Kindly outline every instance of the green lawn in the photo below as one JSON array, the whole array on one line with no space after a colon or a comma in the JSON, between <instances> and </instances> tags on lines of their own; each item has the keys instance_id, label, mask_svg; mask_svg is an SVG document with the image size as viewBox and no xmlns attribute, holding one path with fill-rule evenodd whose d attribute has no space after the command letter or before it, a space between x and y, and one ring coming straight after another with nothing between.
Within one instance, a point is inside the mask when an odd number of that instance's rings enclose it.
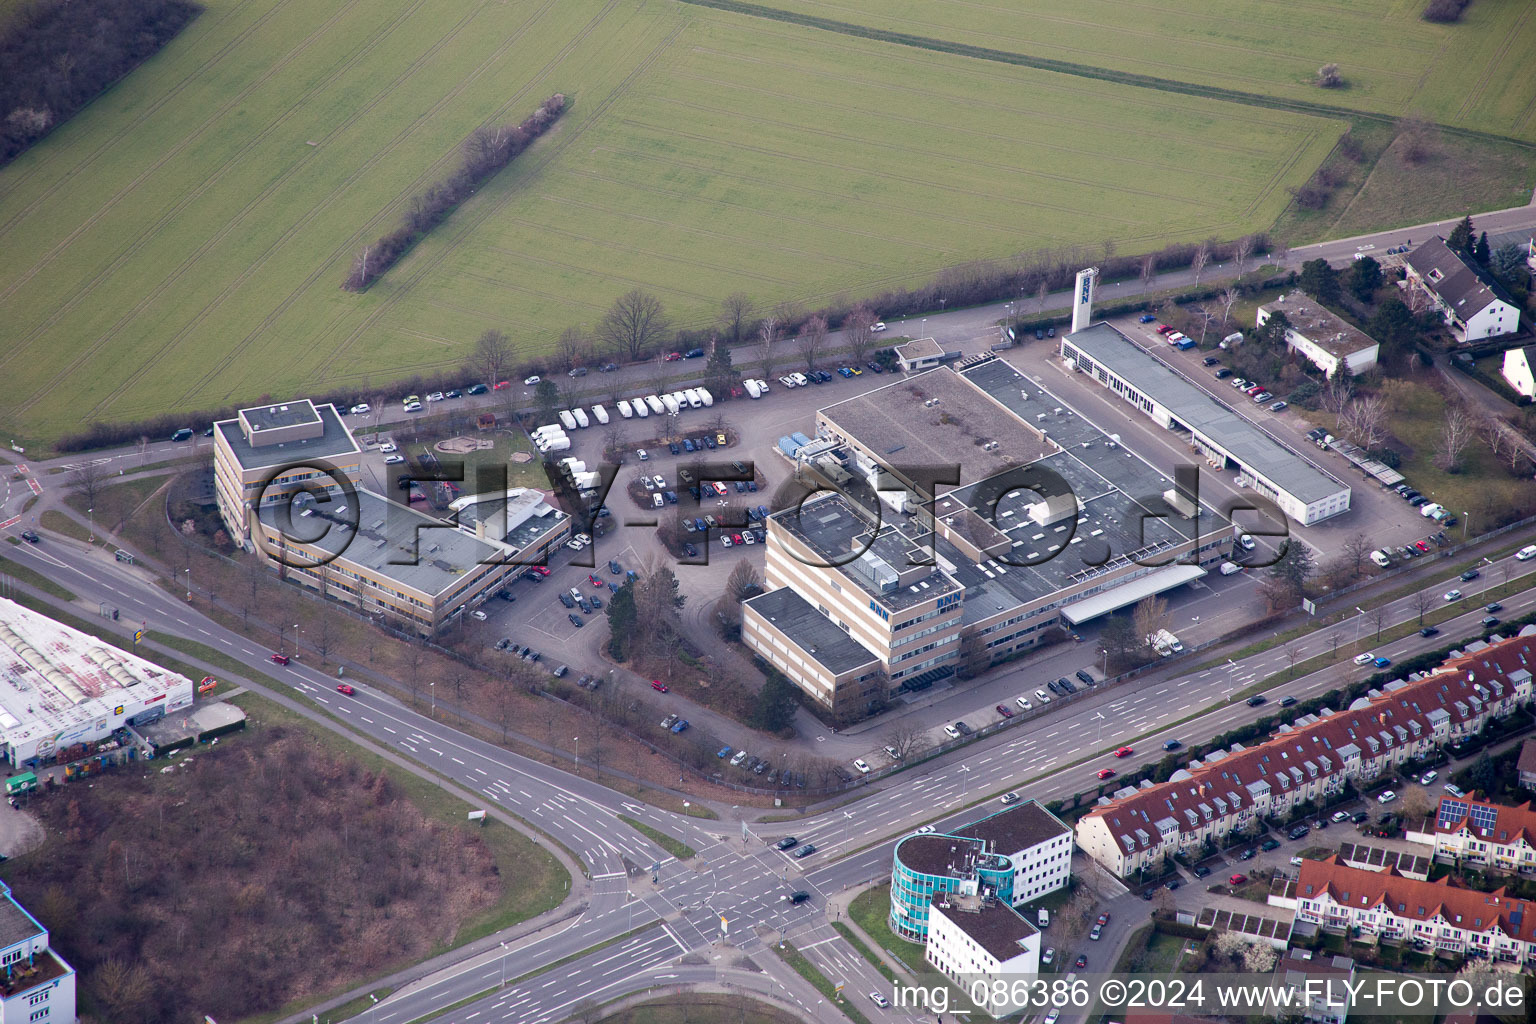
<instances>
[{"instance_id":1,"label":"green lawn","mask_svg":"<svg viewBox=\"0 0 1536 1024\"><path fill-rule=\"evenodd\" d=\"M757 0L762 6L912 36L1201 86L1399 116L1416 113L1438 122L1536 141L1536 77L1517 69L1536 48L1536 10L1525 0L1475 0L1457 25L1435 25L1421 20L1419 0L1353 0L1349 3L1275 4L1259 0L1146 0L1132 5L1112 0L1037 0L1028 4L980 4L957 0ZM1313 84L1317 70L1326 63L1339 63L1347 87L1325 91Z\"/></svg>"},{"instance_id":2,"label":"green lawn","mask_svg":"<svg viewBox=\"0 0 1536 1024\"><path fill-rule=\"evenodd\" d=\"M692 848L671 836L626 815L616 815L619 819L657 844L678 860L690 859L696 855L696 851Z\"/></svg>"},{"instance_id":3,"label":"green lawn","mask_svg":"<svg viewBox=\"0 0 1536 1024\"><path fill-rule=\"evenodd\" d=\"M668 995L664 1001L644 1003L602 1018L599 1024L702 1024L706 1022L727 1022L731 1024L796 1024L797 1018L784 1011L746 996L709 993L682 993Z\"/></svg>"},{"instance_id":4,"label":"green lawn","mask_svg":"<svg viewBox=\"0 0 1536 1024\"><path fill-rule=\"evenodd\" d=\"M207 12L157 56L0 174L0 362L12 385L0 424L25 443L106 421L354 385L360 394L406 373L454 369L484 328L506 329L524 358L549 351L563 326L594 323L615 296L636 285L656 291L682 326L710 322L724 294L742 289L765 305L790 297L809 303L927 279L942 266L1041 248L1115 240L1121 252L1269 227L1337 138L1343 121L1009 66L680 4L475 2L448 12L420 4L209 0ZM404 199L452 168L460 141L481 123L519 119L555 90L572 102L558 127L470 200L365 295L338 289L353 253L396 221ZM1293 14L1255 6L1272 25ZM1471 16L1501 7L1501 0L1478 0Z\"/></svg>"}]
</instances>

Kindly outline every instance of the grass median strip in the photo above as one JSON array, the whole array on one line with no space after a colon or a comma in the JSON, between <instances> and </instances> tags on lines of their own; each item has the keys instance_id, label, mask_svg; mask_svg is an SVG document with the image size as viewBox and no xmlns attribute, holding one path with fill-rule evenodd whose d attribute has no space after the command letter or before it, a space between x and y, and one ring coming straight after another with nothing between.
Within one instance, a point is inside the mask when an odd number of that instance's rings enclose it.
<instances>
[{"instance_id":1,"label":"grass median strip","mask_svg":"<svg viewBox=\"0 0 1536 1024\"><path fill-rule=\"evenodd\" d=\"M625 815L616 815L623 822L653 841L679 860L690 859L696 855L696 851L680 841L654 828Z\"/></svg>"},{"instance_id":2,"label":"grass median strip","mask_svg":"<svg viewBox=\"0 0 1536 1024\"><path fill-rule=\"evenodd\" d=\"M0 557L0 575L8 576L18 581L66 601L74 601L78 599L75 594L32 569L4 557Z\"/></svg>"},{"instance_id":3,"label":"grass median strip","mask_svg":"<svg viewBox=\"0 0 1536 1024\"><path fill-rule=\"evenodd\" d=\"M856 1024L870 1024L868 1018L845 999L839 998L836 986L791 943L786 942L782 944L774 944L772 948L781 958Z\"/></svg>"},{"instance_id":4,"label":"grass median strip","mask_svg":"<svg viewBox=\"0 0 1536 1024\"><path fill-rule=\"evenodd\" d=\"M854 932L851 927L840 921L834 923L833 928L888 981L894 984L899 982L895 972L868 947Z\"/></svg>"}]
</instances>

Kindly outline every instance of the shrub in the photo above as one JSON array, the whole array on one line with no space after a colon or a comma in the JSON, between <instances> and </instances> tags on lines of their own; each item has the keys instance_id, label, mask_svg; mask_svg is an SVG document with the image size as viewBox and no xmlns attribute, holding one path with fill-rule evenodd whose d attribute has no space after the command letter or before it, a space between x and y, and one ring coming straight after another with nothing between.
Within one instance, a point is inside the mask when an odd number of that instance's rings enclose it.
<instances>
[{"instance_id":1,"label":"shrub","mask_svg":"<svg viewBox=\"0 0 1536 1024\"><path fill-rule=\"evenodd\" d=\"M1335 63L1329 63L1322 66L1317 73L1316 83L1319 87L1331 89L1342 88L1345 84L1339 65Z\"/></svg>"},{"instance_id":2,"label":"shrub","mask_svg":"<svg viewBox=\"0 0 1536 1024\"><path fill-rule=\"evenodd\" d=\"M1470 0L1431 0L1422 11L1421 16L1423 20L1438 23L1453 23L1459 20Z\"/></svg>"}]
</instances>

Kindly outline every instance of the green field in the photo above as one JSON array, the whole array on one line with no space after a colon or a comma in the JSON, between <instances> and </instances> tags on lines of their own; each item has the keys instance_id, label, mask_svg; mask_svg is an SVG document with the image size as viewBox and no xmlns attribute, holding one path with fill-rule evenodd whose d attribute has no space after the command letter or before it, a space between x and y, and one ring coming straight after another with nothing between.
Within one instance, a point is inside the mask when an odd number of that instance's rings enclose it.
<instances>
[{"instance_id":1,"label":"green field","mask_svg":"<svg viewBox=\"0 0 1536 1024\"><path fill-rule=\"evenodd\" d=\"M1121 252L1268 227L1336 140L1341 121L1008 66L676 3L531 0L469 3L450 16L420 0L213 1L181 38L0 174L0 369L11 382L0 425L19 439L47 441L92 419L119 420L354 384L360 391L410 373L457 366L475 336L490 325L506 328L526 356L549 350L562 326L594 322L615 296L637 285L658 292L681 325L709 322L725 294L742 289L764 303L869 293L963 261L1114 239ZM481 123L517 120L556 90L572 100L563 122L362 296L338 289L353 253L396 221L403 199L455 166L459 141Z\"/></svg>"},{"instance_id":2,"label":"green field","mask_svg":"<svg viewBox=\"0 0 1536 1024\"><path fill-rule=\"evenodd\" d=\"M1536 47L1536 7L1527 0L1475 0L1456 25L1434 25L1419 18L1424 0L1304 0L1295 4L1260 0L1035 0L1027 4L981 4L966 0L756 0L762 7L911 36L1212 88L1396 116L1415 114L1443 124L1536 141L1536 76L1528 70ZM1338 62L1347 87L1326 91L1313 84L1318 68Z\"/></svg>"}]
</instances>

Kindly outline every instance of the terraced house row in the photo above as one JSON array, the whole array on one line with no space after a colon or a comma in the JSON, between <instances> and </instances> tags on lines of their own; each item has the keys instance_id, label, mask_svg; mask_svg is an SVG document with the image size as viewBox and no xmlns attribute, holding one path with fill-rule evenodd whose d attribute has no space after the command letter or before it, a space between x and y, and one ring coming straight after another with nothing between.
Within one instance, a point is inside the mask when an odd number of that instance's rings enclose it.
<instances>
[{"instance_id":1,"label":"terraced house row","mask_svg":"<svg viewBox=\"0 0 1536 1024\"><path fill-rule=\"evenodd\" d=\"M1490 643L1476 642L1433 671L1411 681L1394 681L1358 699L1346 710L1304 715L1261 744L1213 752L1174 773L1167 783L1128 786L1101 801L1076 825L1076 844L1111 872L1124 877L1249 825L1256 818L1283 818L1295 807L1309 801L1324 802L1351 781L1367 783L1388 770L1476 732L1490 719L1508 715L1532 698L1531 664L1536 658L1536 637L1529 627L1520 636Z\"/></svg>"}]
</instances>

